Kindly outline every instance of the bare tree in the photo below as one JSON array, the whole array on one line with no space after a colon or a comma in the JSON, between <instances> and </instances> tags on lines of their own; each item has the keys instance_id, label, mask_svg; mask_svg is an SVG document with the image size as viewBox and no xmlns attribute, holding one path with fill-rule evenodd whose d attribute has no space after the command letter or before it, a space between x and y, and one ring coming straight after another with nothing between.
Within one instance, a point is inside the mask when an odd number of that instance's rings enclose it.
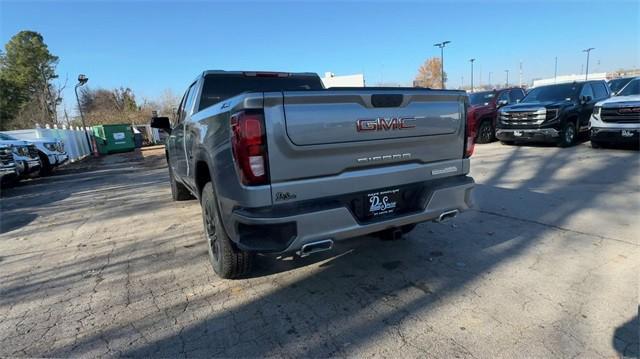
<instances>
[{"instance_id":1,"label":"bare tree","mask_svg":"<svg viewBox=\"0 0 640 359\"><path fill-rule=\"evenodd\" d=\"M441 63L440 59L436 57L433 57L426 60L420 67L414 81L414 86L419 87L434 88L438 89L442 87L442 80ZM445 75L445 83L447 79L446 72Z\"/></svg>"}]
</instances>

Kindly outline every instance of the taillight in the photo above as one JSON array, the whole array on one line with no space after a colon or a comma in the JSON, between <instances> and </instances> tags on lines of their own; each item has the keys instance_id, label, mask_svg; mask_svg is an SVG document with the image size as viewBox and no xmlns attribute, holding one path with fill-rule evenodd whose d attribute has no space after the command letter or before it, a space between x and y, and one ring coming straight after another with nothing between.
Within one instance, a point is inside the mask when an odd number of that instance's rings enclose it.
<instances>
[{"instance_id":1,"label":"taillight","mask_svg":"<svg viewBox=\"0 0 640 359\"><path fill-rule=\"evenodd\" d=\"M468 158L474 153L476 132L475 113L471 111L467 111L466 126L466 136L464 148L464 158Z\"/></svg>"},{"instance_id":2,"label":"taillight","mask_svg":"<svg viewBox=\"0 0 640 359\"><path fill-rule=\"evenodd\" d=\"M232 115L230 119L232 151L240 174L242 183L246 185L262 185L268 183L268 175L267 152L265 133L264 120L262 113L241 111Z\"/></svg>"}]
</instances>

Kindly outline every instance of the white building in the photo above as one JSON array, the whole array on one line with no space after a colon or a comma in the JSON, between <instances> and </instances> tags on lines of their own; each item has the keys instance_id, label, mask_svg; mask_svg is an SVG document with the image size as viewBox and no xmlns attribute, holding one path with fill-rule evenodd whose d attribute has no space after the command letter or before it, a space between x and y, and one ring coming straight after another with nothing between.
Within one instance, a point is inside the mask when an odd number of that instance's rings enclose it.
<instances>
[{"instance_id":1,"label":"white building","mask_svg":"<svg viewBox=\"0 0 640 359\"><path fill-rule=\"evenodd\" d=\"M360 74L337 76L333 73L329 72L325 72L325 76L321 79L325 87L325 88L336 87L365 87L364 75Z\"/></svg>"},{"instance_id":2,"label":"white building","mask_svg":"<svg viewBox=\"0 0 640 359\"><path fill-rule=\"evenodd\" d=\"M557 78L550 78L533 80L533 87L537 87L545 85L549 85L557 83L567 83L576 81L576 82L585 80L585 74L572 74L570 75L565 75L557 76ZM587 76L589 80L608 80L608 72L602 72L600 73L591 73Z\"/></svg>"}]
</instances>

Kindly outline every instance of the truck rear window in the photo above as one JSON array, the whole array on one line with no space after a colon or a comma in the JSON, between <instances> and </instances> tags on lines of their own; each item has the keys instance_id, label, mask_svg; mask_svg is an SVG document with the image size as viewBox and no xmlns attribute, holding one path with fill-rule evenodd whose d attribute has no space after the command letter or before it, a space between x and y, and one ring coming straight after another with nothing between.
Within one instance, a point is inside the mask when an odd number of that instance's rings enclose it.
<instances>
[{"instance_id":1,"label":"truck rear window","mask_svg":"<svg viewBox=\"0 0 640 359\"><path fill-rule=\"evenodd\" d=\"M298 75L286 77L268 77L248 76L241 74L211 74L205 76L205 80L198 110L201 110L214 104L245 92L268 92L281 91L304 90L319 90L323 89L321 81L318 76L302 76Z\"/></svg>"}]
</instances>

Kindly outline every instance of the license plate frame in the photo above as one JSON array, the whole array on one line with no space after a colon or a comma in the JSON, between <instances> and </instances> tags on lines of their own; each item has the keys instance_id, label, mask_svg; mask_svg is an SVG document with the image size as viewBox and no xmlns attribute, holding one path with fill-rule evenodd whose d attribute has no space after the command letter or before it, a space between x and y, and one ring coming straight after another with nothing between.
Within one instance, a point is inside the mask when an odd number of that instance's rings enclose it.
<instances>
[{"instance_id":1,"label":"license plate frame","mask_svg":"<svg viewBox=\"0 0 640 359\"><path fill-rule=\"evenodd\" d=\"M513 135L516 137L522 137L523 135L523 131L513 131Z\"/></svg>"},{"instance_id":2,"label":"license plate frame","mask_svg":"<svg viewBox=\"0 0 640 359\"><path fill-rule=\"evenodd\" d=\"M386 216L393 215L400 206L403 197L401 188L388 188L367 193L363 195L364 213L366 218L370 219L373 218L378 218L382 216Z\"/></svg>"}]
</instances>

